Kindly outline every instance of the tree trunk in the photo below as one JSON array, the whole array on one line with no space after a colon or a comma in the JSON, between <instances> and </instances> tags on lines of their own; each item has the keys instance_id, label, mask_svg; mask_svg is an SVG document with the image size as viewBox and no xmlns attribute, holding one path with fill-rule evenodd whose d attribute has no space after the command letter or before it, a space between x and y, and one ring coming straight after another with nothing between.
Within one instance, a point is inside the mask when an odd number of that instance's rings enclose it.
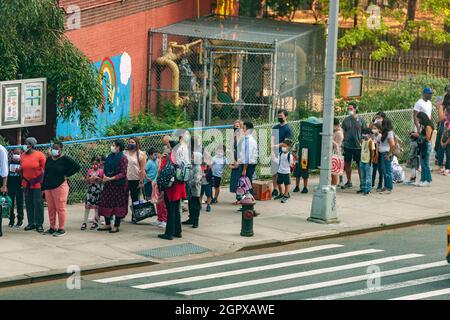
<instances>
[{"instance_id":1,"label":"tree trunk","mask_svg":"<svg viewBox=\"0 0 450 320\"><path fill-rule=\"evenodd\" d=\"M409 21L413 21L415 20L417 5L417 0L408 0L407 17L406 25Z\"/></svg>"},{"instance_id":2,"label":"tree trunk","mask_svg":"<svg viewBox=\"0 0 450 320\"><path fill-rule=\"evenodd\" d=\"M354 16L354 28L357 28L358 24L358 13L356 12ZM354 0L353 4L353 8L358 8L359 4L359 0Z\"/></svg>"},{"instance_id":3,"label":"tree trunk","mask_svg":"<svg viewBox=\"0 0 450 320\"><path fill-rule=\"evenodd\" d=\"M448 44L445 44L444 49L444 57L445 59L449 59L450 61L450 43L446 43ZM448 33L450 33L450 26L446 25L444 25L444 31ZM450 75L448 75L449 76L450 78Z\"/></svg>"}]
</instances>

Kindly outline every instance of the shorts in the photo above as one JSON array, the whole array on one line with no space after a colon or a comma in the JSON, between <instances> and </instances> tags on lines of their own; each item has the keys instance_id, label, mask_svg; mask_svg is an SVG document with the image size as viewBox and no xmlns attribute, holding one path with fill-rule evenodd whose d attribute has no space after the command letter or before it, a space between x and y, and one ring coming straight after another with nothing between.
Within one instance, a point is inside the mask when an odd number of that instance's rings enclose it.
<instances>
[{"instance_id":1,"label":"shorts","mask_svg":"<svg viewBox=\"0 0 450 320\"><path fill-rule=\"evenodd\" d=\"M307 169L303 169L301 168L301 164L297 164L294 170L294 177L299 178L308 179L309 177L309 170Z\"/></svg>"},{"instance_id":2,"label":"shorts","mask_svg":"<svg viewBox=\"0 0 450 320\"><path fill-rule=\"evenodd\" d=\"M221 182L221 177L219 177L213 176L212 179L212 184L214 188L220 188Z\"/></svg>"},{"instance_id":3,"label":"shorts","mask_svg":"<svg viewBox=\"0 0 450 320\"><path fill-rule=\"evenodd\" d=\"M358 165L361 159L361 149L353 149L345 148L344 146L344 162L349 163L350 163L353 161L355 161Z\"/></svg>"},{"instance_id":4,"label":"shorts","mask_svg":"<svg viewBox=\"0 0 450 320\"><path fill-rule=\"evenodd\" d=\"M278 173L277 178L277 184L280 185L290 185L291 183L290 174L284 174Z\"/></svg>"},{"instance_id":5,"label":"shorts","mask_svg":"<svg viewBox=\"0 0 450 320\"><path fill-rule=\"evenodd\" d=\"M203 185L201 187L201 197L203 197L203 195L206 195L206 197L212 197L212 184L210 183L211 184Z\"/></svg>"}]
</instances>

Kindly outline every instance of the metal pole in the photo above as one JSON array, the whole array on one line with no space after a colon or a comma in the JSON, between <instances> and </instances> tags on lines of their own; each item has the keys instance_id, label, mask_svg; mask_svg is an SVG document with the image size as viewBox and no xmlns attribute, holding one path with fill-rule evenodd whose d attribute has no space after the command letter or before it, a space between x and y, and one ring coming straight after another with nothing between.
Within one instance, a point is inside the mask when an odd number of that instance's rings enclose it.
<instances>
[{"instance_id":1,"label":"metal pole","mask_svg":"<svg viewBox=\"0 0 450 320\"><path fill-rule=\"evenodd\" d=\"M210 60L209 79L209 91L208 110L208 119L207 124L208 126L211 125L211 121L213 97L212 98L213 93L214 79L213 80L214 75L213 70L215 61L214 60L214 53L215 52L211 51L210 56Z\"/></svg>"},{"instance_id":2,"label":"metal pole","mask_svg":"<svg viewBox=\"0 0 450 320\"><path fill-rule=\"evenodd\" d=\"M208 49L205 48L205 53L203 61L203 83L202 98L203 102L202 125L204 128L206 125L206 115L207 95L207 88L208 62L209 62L208 55ZM212 66L210 62L210 67Z\"/></svg>"},{"instance_id":3,"label":"metal pole","mask_svg":"<svg viewBox=\"0 0 450 320\"><path fill-rule=\"evenodd\" d=\"M330 1L329 15L327 55L326 58L326 70L324 94L323 121L321 158L320 175L320 181L319 185L315 191L312 204L310 217L308 221L320 223L337 223L336 206L336 188L331 185L331 166L332 146L334 107L336 72L337 44L338 30L339 0Z\"/></svg>"}]
</instances>

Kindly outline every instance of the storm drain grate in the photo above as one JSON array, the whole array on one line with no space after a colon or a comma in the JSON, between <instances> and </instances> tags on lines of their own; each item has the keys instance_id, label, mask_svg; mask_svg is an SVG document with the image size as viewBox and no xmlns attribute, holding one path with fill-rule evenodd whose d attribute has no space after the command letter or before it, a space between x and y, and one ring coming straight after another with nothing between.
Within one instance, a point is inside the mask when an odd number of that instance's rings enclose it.
<instances>
[{"instance_id":1,"label":"storm drain grate","mask_svg":"<svg viewBox=\"0 0 450 320\"><path fill-rule=\"evenodd\" d=\"M189 243L185 243L187 244L182 244L150 249L142 250L135 253L145 257L166 258L181 256L203 253L209 251L209 249Z\"/></svg>"}]
</instances>

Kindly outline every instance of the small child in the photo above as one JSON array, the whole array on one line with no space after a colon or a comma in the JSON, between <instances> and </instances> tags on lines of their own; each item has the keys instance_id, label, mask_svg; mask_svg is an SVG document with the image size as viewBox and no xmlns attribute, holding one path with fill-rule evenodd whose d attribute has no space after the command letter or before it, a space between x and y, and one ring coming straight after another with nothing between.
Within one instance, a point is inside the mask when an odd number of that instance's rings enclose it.
<instances>
[{"instance_id":1,"label":"small child","mask_svg":"<svg viewBox=\"0 0 450 320\"><path fill-rule=\"evenodd\" d=\"M277 180L278 187L280 194L274 199L281 199L281 203L287 203L290 197L290 193L289 195L291 181L290 177L291 173L291 168L294 164L294 158L290 151L291 145L292 143L290 139L285 139L281 145L282 151L277 159L274 155L272 160L278 163ZM281 190L284 184L284 192Z\"/></svg>"},{"instance_id":2,"label":"small child","mask_svg":"<svg viewBox=\"0 0 450 320\"><path fill-rule=\"evenodd\" d=\"M189 199L188 203L189 209L189 218L181 224L186 225L192 225L193 228L198 228L199 224L199 220L201 205L200 200L202 185L202 179L203 173L200 165L202 156L202 154L198 152L193 152L193 164L192 168L191 175L188 182L189 188Z\"/></svg>"},{"instance_id":3,"label":"small child","mask_svg":"<svg viewBox=\"0 0 450 320\"><path fill-rule=\"evenodd\" d=\"M152 191L152 182L156 180L158 172L159 164L159 154L156 150L156 149L152 147L148 152L148 161L147 161L145 170L146 170L144 183L144 193L147 200L151 199Z\"/></svg>"},{"instance_id":4,"label":"small child","mask_svg":"<svg viewBox=\"0 0 450 320\"><path fill-rule=\"evenodd\" d=\"M157 215L157 220L153 222L151 222L151 225L160 227L161 228L165 228L167 223L167 210L166 205L164 199L164 191L160 192L160 191L156 182L157 181L153 181L152 184L152 191L151 200L155 207Z\"/></svg>"},{"instance_id":5,"label":"small child","mask_svg":"<svg viewBox=\"0 0 450 320\"><path fill-rule=\"evenodd\" d=\"M220 192L220 188L222 176L226 165L228 164L228 160L225 156L226 151L226 147L224 144L223 146L219 146L216 152L216 154L212 159L212 182L214 189L214 196L212 199L212 203L214 204L218 202L218 197Z\"/></svg>"},{"instance_id":6,"label":"small child","mask_svg":"<svg viewBox=\"0 0 450 320\"><path fill-rule=\"evenodd\" d=\"M375 185L377 173L379 174L379 177L377 187L377 192L381 192L382 191L383 181L383 173L381 169L381 160L379 157L379 150L378 152L379 145L381 141L381 124L375 119L371 125L372 132L371 137L373 144L374 142L375 148L373 160L372 181L372 188L375 188Z\"/></svg>"},{"instance_id":7,"label":"small child","mask_svg":"<svg viewBox=\"0 0 450 320\"><path fill-rule=\"evenodd\" d=\"M416 182L416 178L420 165L420 152L418 142L418 138L417 138L410 134L409 143L410 149L407 161L407 167L411 167L411 176L410 180L404 182L405 184L410 185L414 185Z\"/></svg>"},{"instance_id":8,"label":"small child","mask_svg":"<svg viewBox=\"0 0 450 320\"><path fill-rule=\"evenodd\" d=\"M12 155L11 159L9 163L9 172L7 184L9 197L11 198L12 204L9 217L9 226L10 228L14 227L15 218L14 211L14 204L17 203L17 221L16 228L20 228L22 226L24 217L24 200L22 184L22 180L20 172L21 167L20 164L20 156L21 152L20 148L15 148Z\"/></svg>"},{"instance_id":9,"label":"small child","mask_svg":"<svg viewBox=\"0 0 450 320\"><path fill-rule=\"evenodd\" d=\"M83 222L81 226L81 230L85 230L87 227L88 218L89 218L90 209L95 209L95 217L94 221L91 226L91 230L97 229L99 220L98 207L98 202L102 191L103 185L102 183L104 175L103 169L100 169L101 158L94 156L91 161L91 167L88 171L87 175L86 180L89 184L86 196L85 205L85 211L84 218Z\"/></svg>"},{"instance_id":10,"label":"small child","mask_svg":"<svg viewBox=\"0 0 450 320\"><path fill-rule=\"evenodd\" d=\"M375 143L371 140L372 130L368 128L362 128L361 157L360 165L361 177L361 189L356 193L360 193L366 196L371 193L372 185L372 170L373 172L372 164L374 160L375 150Z\"/></svg>"},{"instance_id":11,"label":"small child","mask_svg":"<svg viewBox=\"0 0 450 320\"><path fill-rule=\"evenodd\" d=\"M212 190L212 170L210 165L207 165L204 161L201 166L202 174L201 188L201 192L200 199L202 199L205 194L207 198L207 203L206 212L211 212Z\"/></svg>"},{"instance_id":12,"label":"small child","mask_svg":"<svg viewBox=\"0 0 450 320\"><path fill-rule=\"evenodd\" d=\"M299 143L294 144L293 152L293 156L295 161L294 176L296 179L296 185L293 191L294 192L296 193L300 191L299 187L300 185L300 178L303 178L303 188L301 192L301 193L305 194L308 193L308 189L309 171L308 169L303 169L299 163L298 164L298 159L301 158L301 153L299 145Z\"/></svg>"}]
</instances>

